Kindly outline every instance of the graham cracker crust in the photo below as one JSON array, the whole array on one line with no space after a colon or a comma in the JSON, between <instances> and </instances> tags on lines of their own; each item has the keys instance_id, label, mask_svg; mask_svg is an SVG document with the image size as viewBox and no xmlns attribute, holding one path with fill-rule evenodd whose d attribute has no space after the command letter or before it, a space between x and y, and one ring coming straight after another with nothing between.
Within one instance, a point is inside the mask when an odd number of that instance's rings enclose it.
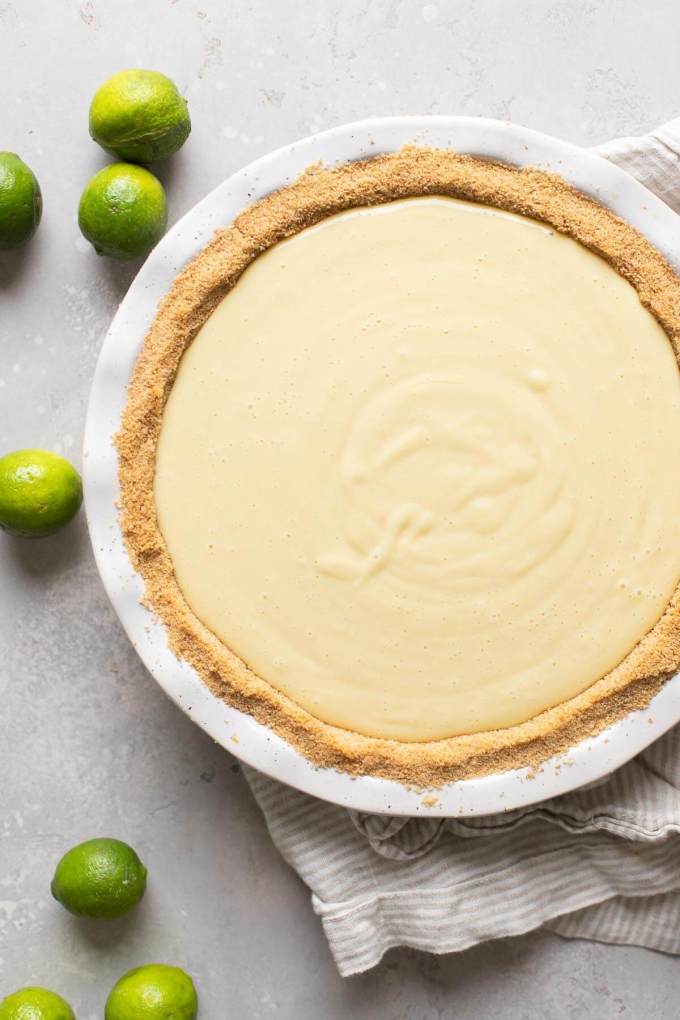
<instances>
[{"instance_id":1,"label":"graham cracker crust","mask_svg":"<svg viewBox=\"0 0 680 1020\"><path fill-rule=\"evenodd\" d=\"M508 728L419 744L372 738L320 722L257 675L192 613L177 583L169 554L159 529L153 491L156 449L164 408L182 357L206 319L248 266L262 251L328 216L346 209L423 195L445 195L482 203L542 220L596 252L635 287L642 303L662 325L680 361L680 280L662 256L636 229L555 175L530 167L519 168L441 150L407 147L395 153L331 168L313 166L294 183L250 206L208 244L179 275L159 307L132 374L120 431L116 437L121 492L120 523L132 564L145 581L147 603L165 625L170 647L177 657L187 661L216 695L279 734L317 766L336 768L347 773L380 776L423 787L529 766L533 769L633 711L645 708L670 676L680 668L680 584L658 623L616 668L578 696L522 724Z\"/></svg>"}]
</instances>

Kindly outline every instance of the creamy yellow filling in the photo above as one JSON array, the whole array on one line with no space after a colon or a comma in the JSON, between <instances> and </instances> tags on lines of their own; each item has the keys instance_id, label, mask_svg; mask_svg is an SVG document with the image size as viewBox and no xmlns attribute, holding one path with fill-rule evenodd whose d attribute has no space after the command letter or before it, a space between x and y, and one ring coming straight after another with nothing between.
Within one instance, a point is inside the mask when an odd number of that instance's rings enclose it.
<instances>
[{"instance_id":1,"label":"creamy yellow filling","mask_svg":"<svg viewBox=\"0 0 680 1020\"><path fill-rule=\"evenodd\" d=\"M214 312L184 356L165 411L157 456L155 494L159 520L182 589L195 614L257 673L321 720L369 735L419 741L513 725L574 696L618 664L659 618L680 576L680 377L668 338L629 285L599 257L541 223L482 206L446 198L422 198L339 214L260 255Z\"/></svg>"}]
</instances>

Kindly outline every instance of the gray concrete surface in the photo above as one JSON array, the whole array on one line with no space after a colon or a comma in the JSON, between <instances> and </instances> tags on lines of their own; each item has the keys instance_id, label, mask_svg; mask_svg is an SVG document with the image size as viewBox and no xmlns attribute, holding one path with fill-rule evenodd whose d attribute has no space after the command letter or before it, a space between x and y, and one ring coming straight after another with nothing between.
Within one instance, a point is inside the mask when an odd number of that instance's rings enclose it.
<instances>
[{"instance_id":1,"label":"gray concrete surface","mask_svg":"<svg viewBox=\"0 0 680 1020\"><path fill-rule=\"evenodd\" d=\"M74 1002L80 1020L98 1019L109 987L125 968L155 959L182 964L197 978L204 1020L280 1017L284 1020L434 1020L438 1018L672 1018L678 1013L680 962L641 950L568 942L539 934L440 959L397 950L373 973L345 981L338 978L304 888L274 851L236 763L169 703L138 662L103 594L81 517L65 534L36 544L0 538L0 993L33 981L54 987ZM77 234L76 209L81 186L106 159L87 136L88 99L103 77L127 65L159 68L173 77L189 98L195 129L185 149L161 170L175 219L233 170L283 142L354 118L391 113L463 113L508 118L585 144L640 130L680 113L680 10L676 0L320 0L51 0L0 0L0 149L17 150L35 168L44 189L45 215L38 237L23 254L0 256L0 451L34 444L59 450L79 462L85 408L101 338L137 267L99 260ZM94 834L112 834L133 842L150 867L150 890L138 914L108 927L79 923L50 900L49 882L55 861L66 846Z\"/></svg>"}]
</instances>

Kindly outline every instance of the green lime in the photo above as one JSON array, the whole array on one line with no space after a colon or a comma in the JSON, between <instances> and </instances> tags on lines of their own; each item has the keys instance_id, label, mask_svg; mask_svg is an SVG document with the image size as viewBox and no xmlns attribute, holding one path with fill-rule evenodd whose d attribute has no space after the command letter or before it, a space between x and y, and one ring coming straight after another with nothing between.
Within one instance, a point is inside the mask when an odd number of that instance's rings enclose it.
<instances>
[{"instance_id":1,"label":"green lime","mask_svg":"<svg viewBox=\"0 0 680 1020\"><path fill-rule=\"evenodd\" d=\"M146 164L173 154L183 145L192 128L186 101L169 78L159 72L139 69L130 69L117 72L98 89L91 103L89 114L89 128L92 138L106 150L122 160Z\"/></svg>"},{"instance_id":2,"label":"green lime","mask_svg":"<svg viewBox=\"0 0 680 1020\"><path fill-rule=\"evenodd\" d=\"M93 245L97 253L120 259L145 257L162 237L167 223L167 209L165 191L157 178L146 169L132 164L116 163L101 169L87 184L80 199L79 212L79 225L83 234Z\"/></svg>"},{"instance_id":3,"label":"green lime","mask_svg":"<svg viewBox=\"0 0 680 1020\"><path fill-rule=\"evenodd\" d=\"M99 838L84 842L72 848L59 861L51 885L52 895L69 911L75 915L108 919L114 919L127 913L140 901L145 891L147 871L134 850L124 842L109 838Z\"/></svg>"},{"instance_id":4,"label":"green lime","mask_svg":"<svg viewBox=\"0 0 680 1020\"><path fill-rule=\"evenodd\" d=\"M35 449L26 449L10 453L0 459L0 529L14 535L29 538L38 538L53 534L65 525L75 516L82 502L82 482L79 474L67 460L51 452Z\"/></svg>"},{"instance_id":5,"label":"green lime","mask_svg":"<svg viewBox=\"0 0 680 1020\"><path fill-rule=\"evenodd\" d=\"M198 1006L196 991L191 978L180 968L159 964L151 964L131 970L120 978L109 995L105 1007L105 1020L195 1020Z\"/></svg>"},{"instance_id":6,"label":"green lime","mask_svg":"<svg viewBox=\"0 0 680 1020\"><path fill-rule=\"evenodd\" d=\"M0 152L0 249L12 249L25 243L33 236L41 219L42 209L42 199L41 192L37 179L31 170L16 154L9 152Z\"/></svg>"},{"instance_id":7,"label":"green lime","mask_svg":"<svg viewBox=\"0 0 680 1020\"><path fill-rule=\"evenodd\" d=\"M75 1020L74 1012L68 1003L59 995L46 989L38 987L26 987L9 995L0 1002L0 1020Z\"/></svg>"}]
</instances>

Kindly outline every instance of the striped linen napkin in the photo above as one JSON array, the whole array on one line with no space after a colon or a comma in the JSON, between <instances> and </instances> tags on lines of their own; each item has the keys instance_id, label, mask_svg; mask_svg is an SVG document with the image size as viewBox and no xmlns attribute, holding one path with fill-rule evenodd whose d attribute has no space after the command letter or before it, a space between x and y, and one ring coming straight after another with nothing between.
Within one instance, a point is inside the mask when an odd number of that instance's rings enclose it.
<instances>
[{"instance_id":1,"label":"striped linen napkin","mask_svg":"<svg viewBox=\"0 0 680 1020\"><path fill-rule=\"evenodd\" d=\"M407 946L435 953L459 951L486 940L521 934L541 927L563 935L620 944L633 944L680 955L680 730L679 726L602 783L514 812L473 819L426 819L364 815L322 802L244 767L244 773L261 808L276 846L309 887L340 974L348 975L372 968L390 947ZM617 139L594 149L629 172L680 213L680 118L643 137Z\"/></svg>"}]
</instances>

